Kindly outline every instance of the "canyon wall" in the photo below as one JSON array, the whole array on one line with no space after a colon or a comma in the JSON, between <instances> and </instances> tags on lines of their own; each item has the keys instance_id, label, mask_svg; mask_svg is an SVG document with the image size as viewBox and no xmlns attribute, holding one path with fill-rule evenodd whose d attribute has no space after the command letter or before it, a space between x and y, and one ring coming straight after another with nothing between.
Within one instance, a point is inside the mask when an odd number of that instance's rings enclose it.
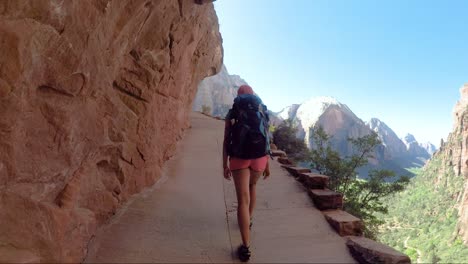
<instances>
[{"instance_id":1,"label":"canyon wall","mask_svg":"<svg viewBox=\"0 0 468 264\"><path fill-rule=\"evenodd\" d=\"M461 97L453 109L453 118L454 122L452 131L449 135L446 142L442 142L440 149L434 154L434 156L441 159L442 163L439 169L439 176L434 184L437 186L445 187L448 183L448 181L454 181L446 176L448 170L453 170L455 177L462 177L465 186L460 186L460 191L456 197L453 197L457 202L459 209L459 216L458 231L465 243L468 244L468 84L465 84L460 90Z\"/></svg>"},{"instance_id":2,"label":"canyon wall","mask_svg":"<svg viewBox=\"0 0 468 264\"><path fill-rule=\"evenodd\" d=\"M211 1L173 0L81 0L77 1L47 0L22 1L2 0L0 6L0 262L80 262L86 253L86 245L99 226L105 223L130 196L153 184L160 177L162 164L173 154L176 142L188 126L188 115L198 84L204 77L216 74L221 69L223 53L217 18Z\"/></svg>"}]
</instances>

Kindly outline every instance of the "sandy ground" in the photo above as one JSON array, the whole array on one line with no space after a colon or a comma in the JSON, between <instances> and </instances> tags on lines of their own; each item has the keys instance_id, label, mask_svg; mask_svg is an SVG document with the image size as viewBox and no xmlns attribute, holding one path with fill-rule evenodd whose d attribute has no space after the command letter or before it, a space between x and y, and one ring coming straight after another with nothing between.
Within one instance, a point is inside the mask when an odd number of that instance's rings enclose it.
<instances>
[{"instance_id":1,"label":"sandy ground","mask_svg":"<svg viewBox=\"0 0 468 264\"><path fill-rule=\"evenodd\" d=\"M223 121L216 120L197 113L192 113L192 127L180 144L176 155L166 163L163 176L157 184L132 198L113 218L108 225L100 230L89 246L89 252L85 262L128 263L158 262L171 263L202 262L207 263L238 262L235 251L241 241L236 216L236 200L233 182L224 180L222 173L221 151L224 126ZM257 195L257 208L254 214L251 249L252 253L251 263L293 262L334 263L355 263L346 247L344 239L340 237L331 229L321 213L313 205L302 186L286 173L277 162L271 160L272 176L268 179L259 181Z\"/></svg>"}]
</instances>

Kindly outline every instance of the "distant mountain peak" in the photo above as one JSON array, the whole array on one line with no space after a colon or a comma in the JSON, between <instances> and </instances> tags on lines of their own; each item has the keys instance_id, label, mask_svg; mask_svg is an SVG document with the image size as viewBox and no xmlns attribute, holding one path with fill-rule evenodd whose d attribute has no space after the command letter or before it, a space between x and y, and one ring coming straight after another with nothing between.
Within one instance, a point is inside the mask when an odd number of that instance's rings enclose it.
<instances>
[{"instance_id":1,"label":"distant mountain peak","mask_svg":"<svg viewBox=\"0 0 468 264\"><path fill-rule=\"evenodd\" d=\"M225 65L223 65L219 73L213 76L205 78L198 86L198 90L193 102L193 110L198 111L202 111L204 107L208 107L210 110L210 114L216 116L225 116L228 110L232 105L234 99L237 95L237 89L242 85L248 83L238 75L230 75Z\"/></svg>"},{"instance_id":2,"label":"distant mountain peak","mask_svg":"<svg viewBox=\"0 0 468 264\"><path fill-rule=\"evenodd\" d=\"M374 117L367 122L366 123L369 128L378 134L379 138L384 146L388 149L390 156L401 156L408 149L404 143L389 126L379 119Z\"/></svg>"},{"instance_id":3,"label":"distant mountain peak","mask_svg":"<svg viewBox=\"0 0 468 264\"><path fill-rule=\"evenodd\" d=\"M310 98L302 103L301 106L304 110L317 110L321 112L325 111L328 107L333 106L337 106L341 108L346 110L348 112L352 112L348 107L347 105L340 102L334 97L328 96L316 96L318 97L314 97Z\"/></svg>"},{"instance_id":4,"label":"distant mountain peak","mask_svg":"<svg viewBox=\"0 0 468 264\"><path fill-rule=\"evenodd\" d=\"M431 155L427 148L421 145L416 139L413 135L408 133L403 139L404 144L406 145L407 149L409 152L422 157L426 158L430 158Z\"/></svg>"},{"instance_id":5,"label":"distant mountain peak","mask_svg":"<svg viewBox=\"0 0 468 264\"><path fill-rule=\"evenodd\" d=\"M305 101L303 104L310 103L319 103L331 105L331 104L340 105L342 104L335 98L330 96L318 96L316 97L312 97Z\"/></svg>"},{"instance_id":6,"label":"distant mountain peak","mask_svg":"<svg viewBox=\"0 0 468 264\"><path fill-rule=\"evenodd\" d=\"M349 112L352 112L346 105L339 102L336 98L329 96L318 96L316 97L312 97L308 99L301 104L294 104L286 107L279 112L278 111L278 116L284 119L287 119L291 117L295 117L301 119L307 123L314 124L327 108L333 105L345 109Z\"/></svg>"},{"instance_id":7,"label":"distant mountain peak","mask_svg":"<svg viewBox=\"0 0 468 264\"><path fill-rule=\"evenodd\" d=\"M310 127L307 125L311 125L316 123L321 115L331 106L336 106L340 108L353 115L352 111L344 104L340 103L336 98L328 96L320 96L316 97L312 97L301 104L297 110L297 114L302 120L303 124L305 122L306 127Z\"/></svg>"},{"instance_id":8,"label":"distant mountain peak","mask_svg":"<svg viewBox=\"0 0 468 264\"><path fill-rule=\"evenodd\" d=\"M336 98L328 96L320 96L316 97L313 97L307 100L299 106L297 110L296 117L300 122L303 128L305 128L305 141L308 146L309 144L309 137L310 133L309 128L313 127L318 122L320 118L329 108L333 106L339 108L341 112L346 113L354 118L358 119L355 115L346 105L339 102Z\"/></svg>"},{"instance_id":9,"label":"distant mountain peak","mask_svg":"<svg viewBox=\"0 0 468 264\"><path fill-rule=\"evenodd\" d=\"M278 117L279 117L284 120L291 118L296 116L297 109L299 108L300 104L293 104L291 105L286 107L281 110L280 112L276 113Z\"/></svg>"},{"instance_id":10,"label":"distant mountain peak","mask_svg":"<svg viewBox=\"0 0 468 264\"><path fill-rule=\"evenodd\" d=\"M376 132L378 132L378 130L391 130L389 126L379 119L374 117L367 122L366 123L370 128Z\"/></svg>"},{"instance_id":11,"label":"distant mountain peak","mask_svg":"<svg viewBox=\"0 0 468 264\"><path fill-rule=\"evenodd\" d=\"M405 142L409 144L415 142L417 142L414 136L414 135L407 133L404 138L404 142Z\"/></svg>"},{"instance_id":12,"label":"distant mountain peak","mask_svg":"<svg viewBox=\"0 0 468 264\"><path fill-rule=\"evenodd\" d=\"M437 147L430 142L428 141L429 142L419 143L419 145L423 148L431 155L435 152L437 151Z\"/></svg>"}]
</instances>

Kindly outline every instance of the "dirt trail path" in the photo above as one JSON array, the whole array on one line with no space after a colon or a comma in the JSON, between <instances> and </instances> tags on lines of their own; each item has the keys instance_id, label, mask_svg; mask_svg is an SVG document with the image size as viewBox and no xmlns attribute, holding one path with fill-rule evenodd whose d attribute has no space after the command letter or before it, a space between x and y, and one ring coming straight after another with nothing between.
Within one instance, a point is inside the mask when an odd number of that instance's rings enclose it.
<instances>
[{"instance_id":1,"label":"dirt trail path","mask_svg":"<svg viewBox=\"0 0 468 264\"><path fill-rule=\"evenodd\" d=\"M223 180L221 165L221 147L224 125L222 121L215 120L197 113L192 113L192 126L181 143L175 157L166 163L163 178L153 187L136 196L122 208L106 227L101 230L89 246L89 252L86 262L126 263L159 262L238 262L234 252L241 241L236 218L236 201L233 183ZM345 245L345 240L334 233L321 214L313 205L300 185L283 171L277 163L272 161L272 177L265 181L261 180L258 186L258 199L252 234L252 262L293 262L354 263Z\"/></svg>"}]
</instances>

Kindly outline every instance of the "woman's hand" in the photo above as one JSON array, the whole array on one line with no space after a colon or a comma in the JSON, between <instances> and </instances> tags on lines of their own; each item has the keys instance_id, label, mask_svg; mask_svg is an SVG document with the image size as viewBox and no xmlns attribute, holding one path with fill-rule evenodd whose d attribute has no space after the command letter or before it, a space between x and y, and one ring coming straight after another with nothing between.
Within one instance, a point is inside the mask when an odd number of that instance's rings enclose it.
<instances>
[{"instance_id":1,"label":"woman's hand","mask_svg":"<svg viewBox=\"0 0 468 264\"><path fill-rule=\"evenodd\" d=\"M224 178L228 180L231 180L232 173L230 169L228 168L230 167L224 167Z\"/></svg>"},{"instance_id":2,"label":"woman's hand","mask_svg":"<svg viewBox=\"0 0 468 264\"><path fill-rule=\"evenodd\" d=\"M263 173L264 179L266 179L270 176L270 172L269 163L268 161L265 169Z\"/></svg>"}]
</instances>

